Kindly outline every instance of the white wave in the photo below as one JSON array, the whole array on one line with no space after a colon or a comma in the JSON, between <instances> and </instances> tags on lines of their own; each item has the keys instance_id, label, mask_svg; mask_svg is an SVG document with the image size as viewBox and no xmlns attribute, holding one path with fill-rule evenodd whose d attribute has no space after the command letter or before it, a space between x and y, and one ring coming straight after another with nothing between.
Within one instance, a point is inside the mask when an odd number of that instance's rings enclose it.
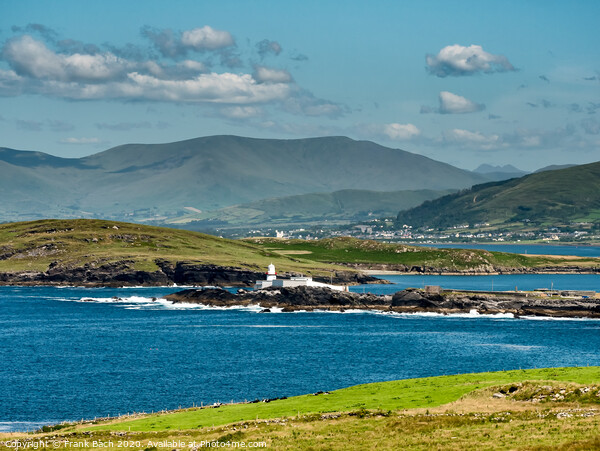
<instances>
[{"instance_id":1,"label":"white wave","mask_svg":"<svg viewBox=\"0 0 600 451\"><path fill-rule=\"evenodd\" d=\"M520 319L540 321L600 321L600 318L575 317L559 317L537 316L519 316Z\"/></svg>"},{"instance_id":2,"label":"white wave","mask_svg":"<svg viewBox=\"0 0 600 451\"><path fill-rule=\"evenodd\" d=\"M389 313L385 312L380 312L382 313L389 314L393 316L406 317L437 317L460 318L491 318L495 319L499 318L504 319L515 319L514 314L510 313L482 314L481 314L475 310L472 310L468 313L448 313L426 312L393 312Z\"/></svg>"}]
</instances>

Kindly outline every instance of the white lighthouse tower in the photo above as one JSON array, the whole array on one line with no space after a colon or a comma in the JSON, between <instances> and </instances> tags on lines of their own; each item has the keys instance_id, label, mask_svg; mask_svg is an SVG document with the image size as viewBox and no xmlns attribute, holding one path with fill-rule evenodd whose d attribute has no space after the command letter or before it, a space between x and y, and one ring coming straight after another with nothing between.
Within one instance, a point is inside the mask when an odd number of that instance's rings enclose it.
<instances>
[{"instance_id":1,"label":"white lighthouse tower","mask_svg":"<svg viewBox=\"0 0 600 451\"><path fill-rule=\"evenodd\" d=\"M274 265L272 263L268 266L268 270L266 274L267 275L266 280L269 281L274 281L277 277L277 273Z\"/></svg>"}]
</instances>

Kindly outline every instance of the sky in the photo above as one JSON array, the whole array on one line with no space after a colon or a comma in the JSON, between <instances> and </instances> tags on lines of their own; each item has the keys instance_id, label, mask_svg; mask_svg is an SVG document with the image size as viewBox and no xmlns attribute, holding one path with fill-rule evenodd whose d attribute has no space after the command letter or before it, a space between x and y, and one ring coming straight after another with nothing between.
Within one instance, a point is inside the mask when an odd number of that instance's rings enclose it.
<instances>
[{"instance_id":1,"label":"sky","mask_svg":"<svg viewBox=\"0 0 600 451\"><path fill-rule=\"evenodd\" d=\"M600 160L600 2L595 0L545 1L407 1L260 0L86 1L0 0L0 147L39 151L62 157L82 157L126 143L161 143L219 134L286 139L342 135L412 152L471 170L481 164L512 165L527 171L554 164L581 164Z\"/></svg>"}]
</instances>

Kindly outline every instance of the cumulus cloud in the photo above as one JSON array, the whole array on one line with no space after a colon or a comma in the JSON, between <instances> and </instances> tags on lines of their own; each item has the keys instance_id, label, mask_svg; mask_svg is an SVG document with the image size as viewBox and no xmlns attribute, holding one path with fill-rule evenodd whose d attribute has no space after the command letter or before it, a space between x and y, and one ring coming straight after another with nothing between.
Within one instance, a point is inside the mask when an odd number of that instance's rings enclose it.
<instances>
[{"instance_id":1,"label":"cumulus cloud","mask_svg":"<svg viewBox=\"0 0 600 451\"><path fill-rule=\"evenodd\" d=\"M422 106L420 110L421 114L433 113L446 114L461 114L481 111L485 109L485 105L476 103L462 96L446 91L439 92L439 107L435 108L427 106Z\"/></svg>"},{"instance_id":2,"label":"cumulus cloud","mask_svg":"<svg viewBox=\"0 0 600 451\"><path fill-rule=\"evenodd\" d=\"M262 83L288 83L292 81L291 75L288 71L279 69L270 68L263 66L255 66L255 73L254 78L258 81Z\"/></svg>"},{"instance_id":3,"label":"cumulus cloud","mask_svg":"<svg viewBox=\"0 0 600 451\"><path fill-rule=\"evenodd\" d=\"M158 29L148 26L146 26L141 29L142 36L150 40L159 52L164 56L173 58L184 54L188 51L181 43L180 38L173 30L167 29Z\"/></svg>"},{"instance_id":4,"label":"cumulus cloud","mask_svg":"<svg viewBox=\"0 0 600 451\"><path fill-rule=\"evenodd\" d=\"M282 49L281 45L277 41L272 41L265 39L256 44L257 51L261 58L262 59L269 55L277 56L281 53Z\"/></svg>"},{"instance_id":5,"label":"cumulus cloud","mask_svg":"<svg viewBox=\"0 0 600 451\"><path fill-rule=\"evenodd\" d=\"M443 91L439 93L440 111L441 114L458 114L476 112L485 109L485 105L476 103L466 98L447 91Z\"/></svg>"},{"instance_id":6,"label":"cumulus cloud","mask_svg":"<svg viewBox=\"0 0 600 451\"><path fill-rule=\"evenodd\" d=\"M478 73L488 73L514 71L514 67L504 55L494 55L483 50L482 46L476 45L472 45L467 47L456 44L442 48L437 55L426 54L426 63L428 72L439 77L472 75Z\"/></svg>"},{"instance_id":7,"label":"cumulus cloud","mask_svg":"<svg viewBox=\"0 0 600 451\"><path fill-rule=\"evenodd\" d=\"M181 32L177 32L170 29L160 29L148 26L142 27L141 32L142 36L150 40L161 54L166 57L173 58L185 55L191 50L199 52L220 50L236 45L232 35L227 31L214 29L207 25L202 27Z\"/></svg>"},{"instance_id":8,"label":"cumulus cloud","mask_svg":"<svg viewBox=\"0 0 600 451\"><path fill-rule=\"evenodd\" d=\"M255 106L255 110L241 108L226 111L232 117L256 114L261 104L271 104L293 114L338 117L345 112L341 105L319 98L296 84L288 71L257 65L252 73L213 70L209 65L212 57L221 58L221 65L241 64L234 48L235 42L229 33L206 26L180 34L167 30L157 30L146 27L141 32L150 38L161 53L174 59L158 57L151 52L143 52L136 48L123 52L135 55L132 60L109 51L101 51L92 47L80 52L82 46L73 44L60 47L58 40L51 44L43 42L30 35L24 35L8 39L0 51L0 56L9 66L8 70L0 69L0 96L13 96L25 93L75 100L98 100L149 101L239 106ZM193 50L200 51L204 49L215 51L206 62L188 58L186 54Z\"/></svg>"},{"instance_id":9,"label":"cumulus cloud","mask_svg":"<svg viewBox=\"0 0 600 451\"><path fill-rule=\"evenodd\" d=\"M131 66L129 62L109 53L91 55L87 54L76 53L69 55L55 53L42 42L35 40L29 34L21 37L9 40L3 49L3 56L8 62L16 74L37 79L44 79L68 82L99 82L114 79L123 76Z\"/></svg>"},{"instance_id":10,"label":"cumulus cloud","mask_svg":"<svg viewBox=\"0 0 600 451\"><path fill-rule=\"evenodd\" d=\"M203 27L183 32L181 42L184 46L192 48L197 51L208 50L214 50L232 46L236 43L229 32L221 30L216 30L207 25Z\"/></svg>"},{"instance_id":11,"label":"cumulus cloud","mask_svg":"<svg viewBox=\"0 0 600 451\"><path fill-rule=\"evenodd\" d=\"M421 131L414 125L409 123L405 124L393 123L384 125L383 133L393 140L408 140L420 135Z\"/></svg>"}]
</instances>

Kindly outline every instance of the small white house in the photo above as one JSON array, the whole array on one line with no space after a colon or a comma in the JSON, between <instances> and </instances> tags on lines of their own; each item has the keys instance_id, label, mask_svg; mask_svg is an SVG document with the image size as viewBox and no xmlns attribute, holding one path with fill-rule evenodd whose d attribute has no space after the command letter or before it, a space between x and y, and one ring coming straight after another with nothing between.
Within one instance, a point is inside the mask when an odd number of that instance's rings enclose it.
<instances>
[{"instance_id":1,"label":"small white house","mask_svg":"<svg viewBox=\"0 0 600 451\"><path fill-rule=\"evenodd\" d=\"M272 263L268 266L268 270L266 274L266 280L255 281L254 289L258 290L270 287L295 287L299 286L322 287L340 291L348 291L348 286L337 286L313 281L311 277L292 277L289 279L277 279L277 273L273 264Z\"/></svg>"}]
</instances>

